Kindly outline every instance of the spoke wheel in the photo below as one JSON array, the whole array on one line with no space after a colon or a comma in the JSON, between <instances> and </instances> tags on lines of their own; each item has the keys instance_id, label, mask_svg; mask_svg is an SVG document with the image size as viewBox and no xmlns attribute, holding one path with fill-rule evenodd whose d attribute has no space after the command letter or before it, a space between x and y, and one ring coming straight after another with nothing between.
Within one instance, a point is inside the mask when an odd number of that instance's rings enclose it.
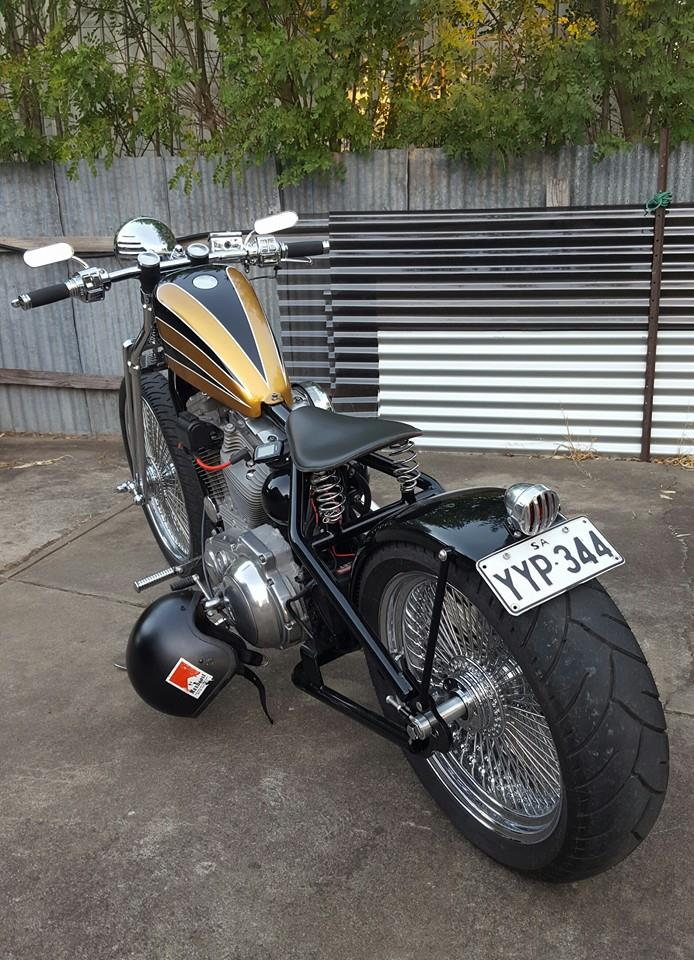
<instances>
[{"instance_id":1,"label":"spoke wheel","mask_svg":"<svg viewBox=\"0 0 694 960\"><path fill-rule=\"evenodd\" d=\"M561 809L562 787L559 760L547 720L517 661L477 607L450 584L446 590L432 675L432 691L445 696L445 684L452 684L472 695L474 705L465 721L452 723L453 747L447 754L435 754L427 760L436 775L465 810L495 832L524 843L536 843L552 833ZM421 678L436 583L435 577L420 572L400 574L392 579L383 597L380 634L396 657L403 656L414 677Z\"/></svg>"},{"instance_id":2,"label":"spoke wheel","mask_svg":"<svg viewBox=\"0 0 694 960\"><path fill-rule=\"evenodd\" d=\"M457 555L450 563L432 677L435 697L449 688L463 692L468 714L451 723L452 750L424 756L405 748L404 754L424 788L462 834L498 862L549 881L573 881L597 874L623 859L644 839L659 814L667 784L668 751L663 710L643 654L615 604L597 581L584 584L516 618L504 610L470 562ZM375 546L355 572L352 588L361 614L392 655L416 679L422 672L439 563L437 545L395 540ZM392 701L393 687L367 649L367 666L385 716L402 726L403 720Z\"/></svg>"},{"instance_id":3,"label":"spoke wheel","mask_svg":"<svg viewBox=\"0 0 694 960\"><path fill-rule=\"evenodd\" d=\"M167 379L154 371L147 371L141 374L142 410L148 499L144 507L144 513L150 528L169 565L183 564L199 556L202 551L202 539L207 529L203 506L204 493L189 454L181 447L177 420L178 414L172 397ZM125 383L122 383L119 397L119 408L122 434L129 467L133 471L133 456L131 448L133 429L127 407Z\"/></svg>"},{"instance_id":4,"label":"spoke wheel","mask_svg":"<svg viewBox=\"0 0 694 960\"><path fill-rule=\"evenodd\" d=\"M182 563L190 556L190 531L183 492L177 471L160 425L149 403L143 399L143 415L146 469L149 494L149 500L146 508L159 535L170 554Z\"/></svg>"}]
</instances>

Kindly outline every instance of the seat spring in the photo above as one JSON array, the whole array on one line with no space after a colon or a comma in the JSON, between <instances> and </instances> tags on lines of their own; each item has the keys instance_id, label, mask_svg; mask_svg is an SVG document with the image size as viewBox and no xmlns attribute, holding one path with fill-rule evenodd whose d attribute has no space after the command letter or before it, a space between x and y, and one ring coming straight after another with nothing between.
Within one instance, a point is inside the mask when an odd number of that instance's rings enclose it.
<instances>
[{"instance_id":1,"label":"seat spring","mask_svg":"<svg viewBox=\"0 0 694 960\"><path fill-rule=\"evenodd\" d=\"M343 515L346 501L342 479L336 471L322 471L313 473L311 477L311 490L321 523L326 525L338 523Z\"/></svg>"},{"instance_id":2,"label":"seat spring","mask_svg":"<svg viewBox=\"0 0 694 960\"><path fill-rule=\"evenodd\" d=\"M395 466L394 473L403 494L410 493L416 489L419 478L421 474L418 463L417 451L412 439L407 439L392 444L385 452Z\"/></svg>"}]
</instances>

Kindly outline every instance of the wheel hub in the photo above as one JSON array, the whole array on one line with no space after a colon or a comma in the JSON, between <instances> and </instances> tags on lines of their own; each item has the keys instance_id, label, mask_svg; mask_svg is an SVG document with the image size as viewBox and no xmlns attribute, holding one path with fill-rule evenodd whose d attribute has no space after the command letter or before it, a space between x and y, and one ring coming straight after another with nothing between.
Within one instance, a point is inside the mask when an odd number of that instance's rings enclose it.
<instances>
[{"instance_id":1,"label":"wheel hub","mask_svg":"<svg viewBox=\"0 0 694 960\"><path fill-rule=\"evenodd\" d=\"M494 679L478 663L466 658L454 657L449 664L449 668L453 674L446 685L459 690L465 699L467 708L467 716L456 721L463 729L473 732L482 732L491 737L500 736L503 731L505 718L503 702Z\"/></svg>"},{"instance_id":2,"label":"wheel hub","mask_svg":"<svg viewBox=\"0 0 694 960\"><path fill-rule=\"evenodd\" d=\"M173 481L176 476L173 463L163 464L157 462L150 458L147 458L146 472L147 480L150 485L161 484L162 482Z\"/></svg>"}]
</instances>

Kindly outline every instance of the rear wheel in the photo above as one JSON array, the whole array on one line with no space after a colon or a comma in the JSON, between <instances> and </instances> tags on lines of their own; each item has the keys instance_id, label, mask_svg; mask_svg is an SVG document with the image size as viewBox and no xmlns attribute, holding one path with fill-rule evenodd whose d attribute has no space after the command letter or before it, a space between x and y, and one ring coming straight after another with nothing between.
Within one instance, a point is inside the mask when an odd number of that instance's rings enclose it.
<instances>
[{"instance_id":1,"label":"rear wheel","mask_svg":"<svg viewBox=\"0 0 694 960\"><path fill-rule=\"evenodd\" d=\"M141 374L141 385L146 467L149 495L144 511L153 534L162 552L171 565L183 564L201 553L201 526L203 522L203 494L197 475L188 455L180 448L176 425L177 415L166 378L155 372ZM131 446L132 426L127 419L125 385L123 381L120 392L119 403L122 436L129 464L132 472L133 460Z\"/></svg>"},{"instance_id":2,"label":"rear wheel","mask_svg":"<svg viewBox=\"0 0 694 960\"><path fill-rule=\"evenodd\" d=\"M652 828L662 804L667 781L668 757L664 716L653 679L636 641L615 605L597 581L585 584L517 619L507 614L472 567L457 561L451 565L432 677L433 690L452 684L469 692L475 705L465 722L452 724L453 746L449 753L423 758L406 754L420 780L460 831L492 857L505 864L551 880L577 880L602 871L630 853ZM405 543L380 548L366 564L358 585L358 602L363 615L395 658L402 657L415 678L421 676L438 566L435 553ZM389 689L373 663L368 664L384 713L393 711L384 701Z\"/></svg>"}]
</instances>

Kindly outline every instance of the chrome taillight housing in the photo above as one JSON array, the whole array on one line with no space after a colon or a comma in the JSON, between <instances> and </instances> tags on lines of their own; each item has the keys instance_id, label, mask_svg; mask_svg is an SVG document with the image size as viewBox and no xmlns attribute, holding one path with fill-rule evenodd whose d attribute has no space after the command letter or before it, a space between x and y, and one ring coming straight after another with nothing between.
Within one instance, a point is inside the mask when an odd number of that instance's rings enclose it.
<instances>
[{"instance_id":1,"label":"chrome taillight housing","mask_svg":"<svg viewBox=\"0 0 694 960\"><path fill-rule=\"evenodd\" d=\"M509 524L512 529L526 535L534 536L547 530L554 522L559 512L560 504L558 494L552 489L541 483L517 483L507 488L505 496L505 504L508 514Z\"/></svg>"}]
</instances>

